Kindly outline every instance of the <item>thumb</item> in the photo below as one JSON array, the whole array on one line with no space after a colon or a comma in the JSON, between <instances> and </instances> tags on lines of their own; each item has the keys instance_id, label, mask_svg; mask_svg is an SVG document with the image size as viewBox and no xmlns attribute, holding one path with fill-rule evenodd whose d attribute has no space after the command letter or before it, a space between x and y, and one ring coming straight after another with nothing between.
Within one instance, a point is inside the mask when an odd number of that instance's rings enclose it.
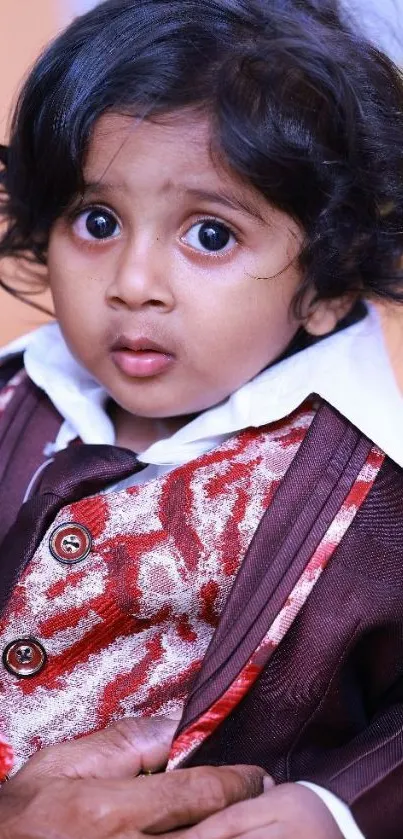
<instances>
[{"instance_id":1,"label":"thumb","mask_svg":"<svg viewBox=\"0 0 403 839\"><path fill-rule=\"evenodd\" d=\"M172 719L155 717L139 719L126 718L113 723L107 728L76 740L43 749L34 756L18 773L19 780L34 780L45 776L71 778L123 779L132 777L144 772L154 772L165 768L167 762L171 744L178 722Z\"/></svg>"}]
</instances>

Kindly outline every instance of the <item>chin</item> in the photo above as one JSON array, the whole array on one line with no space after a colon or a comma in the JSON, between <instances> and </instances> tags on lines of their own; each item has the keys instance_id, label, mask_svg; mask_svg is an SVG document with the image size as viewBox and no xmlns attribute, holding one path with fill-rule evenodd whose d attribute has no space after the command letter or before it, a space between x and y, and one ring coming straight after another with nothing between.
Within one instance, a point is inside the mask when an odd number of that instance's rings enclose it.
<instances>
[{"instance_id":1,"label":"chin","mask_svg":"<svg viewBox=\"0 0 403 839\"><path fill-rule=\"evenodd\" d=\"M165 383L143 379L140 384L135 383L132 391L128 393L126 387L123 392L119 389L106 387L112 400L122 409L129 414L146 419L162 420L162 419L191 417L215 406L226 400L229 394L227 391L216 394L212 393L202 396L203 390L201 385L200 392L188 392L182 386L175 395Z\"/></svg>"},{"instance_id":2,"label":"chin","mask_svg":"<svg viewBox=\"0 0 403 839\"><path fill-rule=\"evenodd\" d=\"M136 401L121 399L111 394L111 398L116 404L119 407L128 414L136 417L140 417L144 419L159 420L175 417L185 416L194 412L193 410L186 407L182 409L172 405L172 403L144 402L140 400Z\"/></svg>"}]
</instances>

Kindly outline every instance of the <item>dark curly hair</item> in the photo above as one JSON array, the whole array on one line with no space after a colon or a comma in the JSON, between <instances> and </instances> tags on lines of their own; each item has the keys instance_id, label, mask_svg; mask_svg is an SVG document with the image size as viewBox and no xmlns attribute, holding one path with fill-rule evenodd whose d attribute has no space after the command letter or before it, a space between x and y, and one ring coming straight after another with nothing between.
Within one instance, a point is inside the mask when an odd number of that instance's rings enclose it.
<instances>
[{"instance_id":1,"label":"dark curly hair","mask_svg":"<svg viewBox=\"0 0 403 839\"><path fill-rule=\"evenodd\" d=\"M403 301L402 271L403 191L403 91L400 73L393 63L365 38L335 0L106 0L74 23L52 43L36 63L20 95L12 125L10 146L2 151L1 212L8 222L0 244L0 256L17 256L45 265L50 227L82 191L85 158L94 125L102 113L109 111L146 117L191 106L204 109L211 118L213 144L231 168L280 209L294 218L306 233L300 257L303 278L296 306L309 286L319 298L334 298L346 293Z\"/></svg>"}]
</instances>

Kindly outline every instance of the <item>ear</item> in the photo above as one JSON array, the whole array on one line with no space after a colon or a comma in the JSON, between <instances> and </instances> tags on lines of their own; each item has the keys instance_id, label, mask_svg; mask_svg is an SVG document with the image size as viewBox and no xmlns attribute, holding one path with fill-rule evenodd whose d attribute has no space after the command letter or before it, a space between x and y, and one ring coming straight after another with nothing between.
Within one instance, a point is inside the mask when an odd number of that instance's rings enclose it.
<instances>
[{"instance_id":1,"label":"ear","mask_svg":"<svg viewBox=\"0 0 403 839\"><path fill-rule=\"evenodd\" d=\"M317 337L323 336L334 331L339 321L343 319L351 309L354 303L350 294L346 296L329 300L320 300L312 303L310 306L304 322L304 328L310 334Z\"/></svg>"}]
</instances>

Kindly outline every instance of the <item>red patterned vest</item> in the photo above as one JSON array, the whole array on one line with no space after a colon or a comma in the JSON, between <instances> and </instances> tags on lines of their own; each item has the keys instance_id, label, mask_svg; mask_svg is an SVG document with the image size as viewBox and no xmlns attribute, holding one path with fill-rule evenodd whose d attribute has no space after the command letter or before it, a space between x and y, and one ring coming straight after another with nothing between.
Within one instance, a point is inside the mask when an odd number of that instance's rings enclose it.
<instances>
[{"instance_id":1,"label":"red patterned vest","mask_svg":"<svg viewBox=\"0 0 403 839\"><path fill-rule=\"evenodd\" d=\"M19 638L35 638L46 651L47 663L35 676L20 679L3 668L0 679L0 729L14 748L16 769L38 748L91 732L122 716L166 714L181 708L217 625L225 600L265 510L294 458L312 422L314 411L306 406L282 422L255 430L245 430L213 451L159 479L125 490L86 498L61 509L19 581L0 624L0 643L3 650ZM74 524L88 531L90 552L78 563L59 562L55 528L67 524L65 546L75 538Z\"/></svg>"}]
</instances>

